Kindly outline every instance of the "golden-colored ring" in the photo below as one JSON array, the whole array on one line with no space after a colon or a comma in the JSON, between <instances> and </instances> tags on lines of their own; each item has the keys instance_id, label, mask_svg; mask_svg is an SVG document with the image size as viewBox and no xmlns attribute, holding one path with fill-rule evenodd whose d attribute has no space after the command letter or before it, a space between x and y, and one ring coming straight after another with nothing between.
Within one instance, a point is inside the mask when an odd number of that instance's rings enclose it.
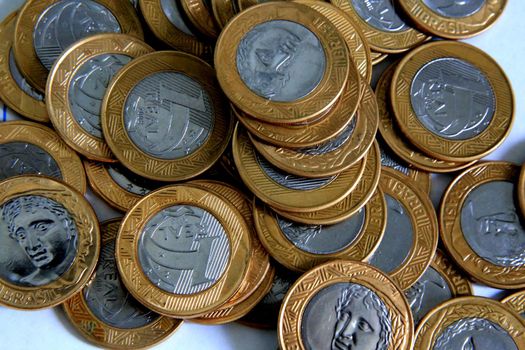
<instances>
[{"instance_id":1,"label":"golden-colored ring","mask_svg":"<svg viewBox=\"0 0 525 350\"><path fill-rule=\"evenodd\" d=\"M212 11L216 22L221 29L225 27L228 22L236 15L235 0L211 0Z\"/></svg>"},{"instance_id":2,"label":"golden-colored ring","mask_svg":"<svg viewBox=\"0 0 525 350\"><path fill-rule=\"evenodd\" d=\"M457 268L444 252L439 249L437 249L433 260L430 266L440 273L447 283L449 287L453 297L473 295L473 288L472 284L461 271L457 269Z\"/></svg>"},{"instance_id":3,"label":"golden-colored ring","mask_svg":"<svg viewBox=\"0 0 525 350\"><path fill-rule=\"evenodd\" d=\"M208 8L204 0L180 0L183 10L188 18L194 26L202 34L212 39L217 38L220 32L220 28L217 25L212 15L211 9Z\"/></svg>"},{"instance_id":4,"label":"golden-colored ring","mask_svg":"<svg viewBox=\"0 0 525 350\"><path fill-rule=\"evenodd\" d=\"M388 56L388 54L374 51L371 51L371 62L372 66L374 66L384 61Z\"/></svg>"},{"instance_id":5,"label":"golden-colored ring","mask_svg":"<svg viewBox=\"0 0 525 350\"><path fill-rule=\"evenodd\" d=\"M332 106L341 95L347 82L352 66L346 44L338 29L325 17L315 10L305 5L292 2L270 2L251 7L237 16L223 30L217 42L214 59L217 70L217 77L222 88L232 103L254 118L271 123L295 123L314 119ZM237 69L237 47L245 35L255 26L272 20L284 20L300 24L316 35L324 49L326 61L324 75L317 87L306 96L290 102L274 102L260 96L245 85Z\"/></svg>"},{"instance_id":6,"label":"golden-colored ring","mask_svg":"<svg viewBox=\"0 0 525 350\"><path fill-rule=\"evenodd\" d=\"M523 290L522 290L508 296L502 300L501 301L503 304L515 312L521 315L525 310L525 291Z\"/></svg>"},{"instance_id":7,"label":"golden-colored ring","mask_svg":"<svg viewBox=\"0 0 525 350\"><path fill-rule=\"evenodd\" d=\"M522 165L517 186L517 195L520 208L521 212L521 214L525 219L525 166L523 165Z\"/></svg>"}]
</instances>

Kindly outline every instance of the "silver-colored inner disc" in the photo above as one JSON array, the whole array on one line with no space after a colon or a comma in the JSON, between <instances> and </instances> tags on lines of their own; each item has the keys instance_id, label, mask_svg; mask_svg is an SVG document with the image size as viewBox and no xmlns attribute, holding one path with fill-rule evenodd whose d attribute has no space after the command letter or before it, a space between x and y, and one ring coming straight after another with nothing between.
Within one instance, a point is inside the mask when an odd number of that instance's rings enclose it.
<instances>
[{"instance_id":1,"label":"silver-colored inner disc","mask_svg":"<svg viewBox=\"0 0 525 350\"><path fill-rule=\"evenodd\" d=\"M147 194L151 191L161 186L162 185L156 182L139 176L135 174L126 168L119 164L108 164L106 168L111 178L123 189L129 192L134 194L143 196Z\"/></svg>"},{"instance_id":2,"label":"silver-colored inner disc","mask_svg":"<svg viewBox=\"0 0 525 350\"><path fill-rule=\"evenodd\" d=\"M20 89L26 94L35 99L39 101L43 101L45 96L31 86L22 75L16 63L15 57L12 49L10 49L9 56L9 69L12 77L15 82Z\"/></svg>"},{"instance_id":3,"label":"silver-colored inner disc","mask_svg":"<svg viewBox=\"0 0 525 350\"><path fill-rule=\"evenodd\" d=\"M392 153L386 146L381 145L380 147L381 161L381 165L384 166L388 167L402 173L407 176L409 175L410 171L410 170L407 166L403 165L397 157L397 156Z\"/></svg>"},{"instance_id":4,"label":"silver-colored inner disc","mask_svg":"<svg viewBox=\"0 0 525 350\"><path fill-rule=\"evenodd\" d=\"M363 20L371 26L381 31L388 32L400 32L410 29L396 12L394 4L392 0L348 0L350 4L361 18Z\"/></svg>"},{"instance_id":5,"label":"silver-colored inner disc","mask_svg":"<svg viewBox=\"0 0 525 350\"><path fill-rule=\"evenodd\" d=\"M188 27L183 18L181 14L181 10L179 7L179 3L175 0L160 0L160 4L163 12L170 22L178 29L187 35L194 36L194 35Z\"/></svg>"},{"instance_id":6,"label":"silver-colored inner disc","mask_svg":"<svg viewBox=\"0 0 525 350\"><path fill-rule=\"evenodd\" d=\"M272 20L257 25L244 35L237 49L236 61L237 69L242 80L253 92L266 99L278 102L291 102L306 96L316 88L324 76L327 63L323 46L315 34L302 25L295 22L283 20Z\"/></svg>"},{"instance_id":7,"label":"silver-colored inner disc","mask_svg":"<svg viewBox=\"0 0 525 350\"><path fill-rule=\"evenodd\" d=\"M445 17L452 18L461 18L470 16L474 14L480 10L485 4L486 0L422 0L423 3L433 11L438 14Z\"/></svg>"},{"instance_id":8,"label":"silver-colored inner disc","mask_svg":"<svg viewBox=\"0 0 525 350\"><path fill-rule=\"evenodd\" d=\"M346 128L338 135L332 139L324 143L319 145L306 148L299 149L298 152L304 154L314 156L321 155L338 150L340 148L347 142L349 141L355 129L356 123L356 119L355 116Z\"/></svg>"},{"instance_id":9,"label":"silver-colored inner disc","mask_svg":"<svg viewBox=\"0 0 525 350\"><path fill-rule=\"evenodd\" d=\"M8 142L10 143L0 144L0 180L19 175L42 175L57 179L62 180L62 174L57 162L48 152L33 144L24 142Z\"/></svg>"}]
</instances>

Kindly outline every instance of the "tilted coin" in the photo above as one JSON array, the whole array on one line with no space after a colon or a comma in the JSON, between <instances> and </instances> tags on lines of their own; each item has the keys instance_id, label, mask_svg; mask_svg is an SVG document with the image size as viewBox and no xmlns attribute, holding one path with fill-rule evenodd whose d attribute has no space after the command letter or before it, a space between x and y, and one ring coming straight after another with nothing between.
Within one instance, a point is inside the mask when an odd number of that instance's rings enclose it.
<instances>
[{"instance_id":1,"label":"tilted coin","mask_svg":"<svg viewBox=\"0 0 525 350\"><path fill-rule=\"evenodd\" d=\"M411 309L416 327L425 315L440 304L455 297L468 296L473 294L471 283L452 263L440 250L437 250L433 260L423 275L419 278L417 282L404 292Z\"/></svg>"},{"instance_id":2,"label":"tilted coin","mask_svg":"<svg viewBox=\"0 0 525 350\"><path fill-rule=\"evenodd\" d=\"M140 21L132 4L128 1L94 0L28 0L20 11L16 24L14 42L14 55L17 63L23 75L31 85L40 91L45 92L46 83L48 72L56 60L65 49L77 41L88 36L100 33L125 33L143 39L143 33Z\"/></svg>"},{"instance_id":3,"label":"tilted coin","mask_svg":"<svg viewBox=\"0 0 525 350\"><path fill-rule=\"evenodd\" d=\"M155 344L170 336L180 325L183 321L159 315L143 306L131 296L122 284L115 260L115 241L120 223L120 218L101 223L101 248L100 257L94 274L91 279L81 292L77 294L63 304L64 309L68 318L74 327L88 340L104 348L119 349L141 349Z\"/></svg>"},{"instance_id":4,"label":"tilted coin","mask_svg":"<svg viewBox=\"0 0 525 350\"><path fill-rule=\"evenodd\" d=\"M499 302L491 299L473 296L456 298L446 302L429 313L422 321L417 329L414 350L448 350L452 349L473 350L520 350L525 349L525 326L518 314L511 311Z\"/></svg>"},{"instance_id":5,"label":"tilted coin","mask_svg":"<svg viewBox=\"0 0 525 350\"><path fill-rule=\"evenodd\" d=\"M521 291L517 292L508 296L501 301L503 304L515 312L519 314L523 318L525 314L525 291Z\"/></svg>"},{"instance_id":6,"label":"tilted coin","mask_svg":"<svg viewBox=\"0 0 525 350\"><path fill-rule=\"evenodd\" d=\"M512 289L525 287L525 229L522 224L517 203L515 199L515 187L518 181L519 167L511 163L503 162L484 162L471 167L456 177L447 189L442 199L440 211L440 230L441 238L447 250L458 265L476 280L495 288Z\"/></svg>"},{"instance_id":7,"label":"tilted coin","mask_svg":"<svg viewBox=\"0 0 525 350\"><path fill-rule=\"evenodd\" d=\"M374 51L371 51L371 59L372 65L376 65L384 61L388 56L388 54Z\"/></svg>"},{"instance_id":8,"label":"tilted coin","mask_svg":"<svg viewBox=\"0 0 525 350\"><path fill-rule=\"evenodd\" d=\"M0 82L0 98L7 106L21 115L34 121L43 122L49 122L49 118L44 99L44 95L32 88L27 82L20 72L16 63L12 47L17 13L13 12L4 19L0 26Z\"/></svg>"},{"instance_id":9,"label":"tilted coin","mask_svg":"<svg viewBox=\"0 0 525 350\"><path fill-rule=\"evenodd\" d=\"M518 183L517 195L520 209L521 210L521 214L524 218L525 216L525 167L522 165L520 172Z\"/></svg>"},{"instance_id":10,"label":"tilted coin","mask_svg":"<svg viewBox=\"0 0 525 350\"><path fill-rule=\"evenodd\" d=\"M330 108L341 95L348 80L348 75L353 64L350 60L346 43L336 27L325 17L315 10L305 5L291 2L272 2L251 7L232 20L221 33L216 45L215 62L219 83L232 103L254 118L271 123L295 123L314 119Z\"/></svg>"},{"instance_id":11,"label":"tilted coin","mask_svg":"<svg viewBox=\"0 0 525 350\"><path fill-rule=\"evenodd\" d=\"M408 15L416 26L428 33L450 39L465 39L479 34L490 27L501 15L507 3L506 0L493 1L479 0L460 1L448 0L400 0L399 4Z\"/></svg>"},{"instance_id":12,"label":"tilted coin","mask_svg":"<svg viewBox=\"0 0 525 350\"><path fill-rule=\"evenodd\" d=\"M413 335L413 322L408 304L398 286L387 276L376 268L360 262L336 260L319 266L309 271L299 278L287 293L280 311L278 333L279 344L282 350L295 349L371 349L402 350L412 349Z\"/></svg>"},{"instance_id":13,"label":"tilted coin","mask_svg":"<svg viewBox=\"0 0 525 350\"><path fill-rule=\"evenodd\" d=\"M131 209L122 222L117 241L117 265L125 286L135 298L150 309L167 316L181 318L195 318L214 310L229 300L238 289L245 275L249 261L251 248L249 230L241 214L228 202L211 192L199 188L180 185L173 185L164 187L146 196Z\"/></svg>"},{"instance_id":14,"label":"tilted coin","mask_svg":"<svg viewBox=\"0 0 525 350\"><path fill-rule=\"evenodd\" d=\"M220 27L217 25L213 16L211 5L211 0L180 0L181 6L184 12L193 25L199 32L207 37L212 39L216 39L220 32Z\"/></svg>"},{"instance_id":15,"label":"tilted coin","mask_svg":"<svg viewBox=\"0 0 525 350\"><path fill-rule=\"evenodd\" d=\"M404 290L413 285L425 271L433 259L438 243L438 227L436 213L428 194L424 192L409 178L389 168L383 168L381 172L380 187L384 192L387 205L387 222L383 238L372 256L368 259L369 263L385 272Z\"/></svg>"},{"instance_id":16,"label":"tilted coin","mask_svg":"<svg viewBox=\"0 0 525 350\"><path fill-rule=\"evenodd\" d=\"M216 23L221 29L225 27L228 22L236 15L237 11L235 3L235 0L211 0L211 4L213 15L215 19Z\"/></svg>"},{"instance_id":17,"label":"tilted coin","mask_svg":"<svg viewBox=\"0 0 525 350\"><path fill-rule=\"evenodd\" d=\"M40 175L64 181L82 194L86 192L86 176L80 159L76 153L65 144L55 132L47 127L33 122L21 121L9 121L0 123L0 180L21 175Z\"/></svg>"},{"instance_id":18,"label":"tilted coin","mask_svg":"<svg viewBox=\"0 0 525 350\"><path fill-rule=\"evenodd\" d=\"M130 170L144 177L160 181L179 181L199 175L208 169L217 161L228 144L233 127L233 121L216 80L213 68L198 58L184 53L172 51L161 51L141 56L128 64L113 79L104 98L102 110L102 126L105 139L116 157Z\"/></svg>"},{"instance_id":19,"label":"tilted coin","mask_svg":"<svg viewBox=\"0 0 525 350\"><path fill-rule=\"evenodd\" d=\"M0 304L19 309L40 309L58 305L77 293L87 282L96 265L100 248L99 228L95 212L81 194L67 185L52 179L33 176L20 176L0 182L0 241Z\"/></svg>"},{"instance_id":20,"label":"tilted coin","mask_svg":"<svg viewBox=\"0 0 525 350\"><path fill-rule=\"evenodd\" d=\"M113 76L132 59L153 51L151 47L137 38L122 34L98 34L78 41L67 49L58 59L53 66L49 74L46 88L47 106L51 122L56 130L67 144L81 154L90 159L107 162L112 162L116 161L110 149L104 140L100 118L102 101Z\"/></svg>"},{"instance_id":21,"label":"tilted coin","mask_svg":"<svg viewBox=\"0 0 525 350\"><path fill-rule=\"evenodd\" d=\"M398 65L393 77L390 95L395 118L403 134L420 150L438 159L459 162L466 162L479 159L492 151L501 144L508 134L513 121L513 95L511 86L504 72L492 58L482 51L468 44L452 41L438 41L425 45L410 52Z\"/></svg>"}]
</instances>

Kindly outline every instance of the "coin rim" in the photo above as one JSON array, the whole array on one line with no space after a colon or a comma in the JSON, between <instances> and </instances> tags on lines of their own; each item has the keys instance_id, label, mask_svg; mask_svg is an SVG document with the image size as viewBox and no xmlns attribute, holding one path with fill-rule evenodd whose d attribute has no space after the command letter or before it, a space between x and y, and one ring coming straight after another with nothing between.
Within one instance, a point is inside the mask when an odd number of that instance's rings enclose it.
<instances>
[{"instance_id":1,"label":"coin rim","mask_svg":"<svg viewBox=\"0 0 525 350\"><path fill-rule=\"evenodd\" d=\"M517 190L516 190L521 214L525 219L525 164L521 166L521 168L517 186Z\"/></svg>"},{"instance_id":2,"label":"coin rim","mask_svg":"<svg viewBox=\"0 0 525 350\"><path fill-rule=\"evenodd\" d=\"M521 290L514 293L508 296L501 300L501 303L515 312L519 314L522 314L525 310L525 290Z\"/></svg>"},{"instance_id":3,"label":"coin rim","mask_svg":"<svg viewBox=\"0 0 525 350\"><path fill-rule=\"evenodd\" d=\"M221 30L237 13L234 4L234 0L211 0L212 10L213 17L215 18L215 22Z\"/></svg>"},{"instance_id":4,"label":"coin rim","mask_svg":"<svg viewBox=\"0 0 525 350\"><path fill-rule=\"evenodd\" d=\"M382 62L389 56L388 54L375 51L371 51L371 60L372 66L378 65L378 64Z\"/></svg>"},{"instance_id":5,"label":"coin rim","mask_svg":"<svg viewBox=\"0 0 525 350\"><path fill-rule=\"evenodd\" d=\"M203 0L180 0L181 5L183 10L187 17L191 22L194 27L202 34L211 39L217 38L220 32L220 27L216 23L212 13L207 7Z\"/></svg>"}]
</instances>

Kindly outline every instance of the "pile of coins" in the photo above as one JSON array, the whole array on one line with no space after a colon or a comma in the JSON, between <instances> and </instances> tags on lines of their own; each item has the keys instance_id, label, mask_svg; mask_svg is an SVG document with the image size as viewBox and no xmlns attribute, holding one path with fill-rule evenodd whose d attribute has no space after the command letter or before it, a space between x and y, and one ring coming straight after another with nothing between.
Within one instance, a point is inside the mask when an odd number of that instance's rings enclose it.
<instances>
[{"instance_id":1,"label":"pile of coins","mask_svg":"<svg viewBox=\"0 0 525 350\"><path fill-rule=\"evenodd\" d=\"M8 121L0 126L0 305L33 310L62 305L70 322L87 340L106 348L145 348L171 336L185 319L207 325L238 321L254 327L276 328L281 349L525 349L525 292L517 292L501 302L474 296L470 279L500 289L525 288L525 170L508 162L477 162L498 147L508 135L513 121L513 97L509 81L495 61L479 49L457 41L430 41L432 35L455 40L475 35L489 27L500 16L506 1L461 1L399 0L399 13L389 1L287 1L258 4L256 0L179 1L31 0L0 23L0 98L13 110L32 121ZM431 173L459 172L446 191L437 214L430 199ZM124 217L100 223L85 196L88 186ZM370 85L373 65L402 52L408 52L384 71L374 92Z\"/></svg>"}]
</instances>

